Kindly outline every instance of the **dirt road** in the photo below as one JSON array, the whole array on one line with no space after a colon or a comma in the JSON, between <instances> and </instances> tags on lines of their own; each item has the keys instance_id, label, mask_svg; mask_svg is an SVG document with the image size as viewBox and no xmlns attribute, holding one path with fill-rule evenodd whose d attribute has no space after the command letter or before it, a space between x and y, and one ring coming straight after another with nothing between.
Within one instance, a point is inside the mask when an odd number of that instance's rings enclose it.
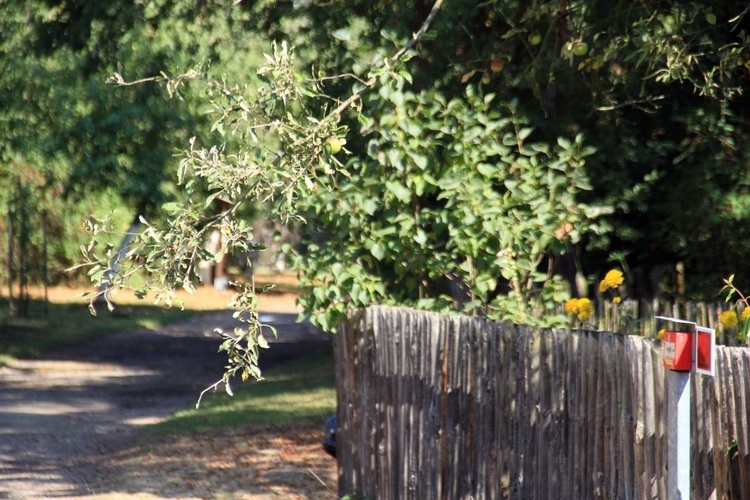
<instances>
[{"instance_id":1,"label":"dirt road","mask_svg":"<svg viewBox=\"0 0 750 500\"><path fill-rule=\"evenodd\" d=\"M39 498L84 496L99 492L98 487L109 474L108 460L131 442L143 425L159 421L177 410L195 402L200 391L221 377L224 359L217 351L219 342L213 333L214 328L232 329L236 324L228 312L172 325L161 330L114 334L32 360L19 361L0 369L0 498ZM296 314L270 313L262 319L276 326L280 336L270 350L264 351L261 366L266 369L276 364L330 344L330 337L316 331L308 325L295 323Z\"/></svg>"}]
</instances>

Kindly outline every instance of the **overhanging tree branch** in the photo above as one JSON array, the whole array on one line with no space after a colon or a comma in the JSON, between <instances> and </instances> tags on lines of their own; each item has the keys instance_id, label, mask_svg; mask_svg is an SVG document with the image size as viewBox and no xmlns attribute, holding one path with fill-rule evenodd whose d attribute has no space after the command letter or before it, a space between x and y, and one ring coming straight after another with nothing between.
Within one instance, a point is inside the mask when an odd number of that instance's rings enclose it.
<instances>
[{"instance_id":1,"label":"overhanging tree branch","mask_svg":"<svg viewBox=\"0 0 750 500\"><path fill-rule=\"evenodd\" d=\"M424 36L428 30L434 19L442 7L444 0L436 0L432 7L430 12L420 27L403 47L387 60L387 65L393 65L399 61L408 51L415 47ZM323 121L325 121L336 118L342 114L346 109L358 100L377 83L377 78L373 76L363 83L363 87L351 95L329 114ZM133 81L126 81L120 73L115 73L109 78L108 82L113 83L119 86L129 86L146 83L165 81L175 81L162 72L160 76L148 77ZM198 72L192 72L179 79L189 79L198 77ZM230 93L225 93L226 97L237 99L237 97Z\"/></svg>"},{"instance_id":2,"label":"overhanging tree branch","mask_svg":"<svg viewBox=\"0 0 750 500\"><path fill-rule=\"evenodd\" d=\"M279 213L290 214L297 210L297 199L316 189L314 182L320 170L327 174L337 169L343 172L343 164L335 158L335 153L324 149L332 135L340 134L343 128L336 125L341 114L368 91L396 77L395 67L423 38L445 0L436 0L420 27L401 48L378 67L373 67L369 77L360 88L331 111L321 111L322 120L306 114L307 105L291 107L291 101L303 96L316 100L324 96L302 90L297 79L292 77L294 62L291 50L283 43L274 50L258 73L270 79L273 83L258 90L257 100L250 102L243 96L197 70L173 77L164 74L127 83L118 72L111 76L110 82L123 86L152 82L164 84L171 97L185 81L198 80L223 97L212 101L216 114L216 124L223 126L228 123L246 139L242 147L253 154L237 154L233 160L222 157L219 150L193 150L193 140L189 153L183 161L178 178L181 184L188 169L194 177L205 179L211 194L204 203L197 203L188 196L186 203L169 203L169 225L161 230L150 226L132 244L131 256L141 257L140 266L153 276L138 292L157 291L157 300L170 304L173 291L180 286L191 293L196 277L193 264L196 260L217 258L201 250L201 240L210 227L217 228L225 236L220 255L238 249L250 252L252 238L248 225L232 222L232 216L243 203L279 198ZM258 349L266 347L257 313L257 302L253 286L237 283L241 288L229 305L236 308L245 327L227 333L217 332L223 340L220 350L226 351L228 360L223 377L213 387L224 383L229 393L229 379L235 375L259 378ZM84 249L84 257L94 270L92 278L106 279L101 269L111 263L95 254L91 249ZM219 213L206 215L212 199L223 199L228 205ZM186 191L192 192L192 181L184 181Z\"/></svg>"},{"instance_id":3,"label":"overhanging tree branch","mask_svg":"<svg viewBox=\"0 0 750 500\"><path fill-rule=\"evenodd\" d=\"M437 14L442 6L444 0L436 0L429 14L425 19L420 28L404 46L387 61L391 65L397 62L422 39ZM345 110L360 98L377 83L377 78L373 76L365 82L364 86L344 101L335 109L329 114L328 119L338 117Z\"/></svg>"}]
</instances>

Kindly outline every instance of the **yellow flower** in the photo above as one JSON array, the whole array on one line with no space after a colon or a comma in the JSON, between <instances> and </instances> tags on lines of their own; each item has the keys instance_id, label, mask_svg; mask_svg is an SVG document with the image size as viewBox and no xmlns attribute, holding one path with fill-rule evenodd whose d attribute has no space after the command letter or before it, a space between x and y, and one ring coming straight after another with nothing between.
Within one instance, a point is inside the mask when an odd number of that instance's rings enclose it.
<instances>
[{"instance_id":1,"label":"yellow flower","mask_svg":"<svg viewBox=\"0 0 750 500\"><path fill-rule=\"evenodd\" d=\"M567 300L564 307L566 312L567 313L572 315L578 313L578 303L579 299L575 298L570 298L572 299Z\"/></svg>"},{"instance_id":2,"label":"yellow flower","mask_svg":"<svg viewBox=\"0 0 750 500\"><path fill-rule=\"evenodd\" d=\"M719 320L722 327L726 329L732 328L738 324L738 318L736 312L729 310L731 311L726 311L721 313Z\"/></svg>"},{"instance_id":3,"label":"yellow flower","mask_svg":"<svg viewBox=\"0 0 750 500\"><path fill-rule=\"evenodd\" d=\"M590 317L594 310L592 303L588 298L573 298L568 300L567 300L564 306L566 313L577 316L579 320L583 321Z\"/></svg>"},{"instance_id":4,"label":"yellow flower","mask_svg":"<svg viewBox=\"0 0 750 500\"><path fill-rule=\"evenodd\" d=\"M613 303L617 304L621 303L622 299L622 298L618 296L613 298Z\"/></svg>"},{"instance_id":5,"label":"yellow flower","mask_svg":"<svg viewBox=\"0 0 750 500\"><path fill-rule=\"evenodd\" d=\"M594 311L593 306L588 298L580 298L578 301L578 319L582 321L586 320Z\"/></svg>"},{"instance_id":6,"label":"yellow flower","mask_svg":"<svg viewBox=\"0 0 750 500\"><path fill-rule=\"evenodd\" d=\"M658 332L657 337L659 340L663 340L665 333L665 329L660 329Z\"/></svg>"},{"instance_id":7,"label":"yellow flower","mask_svg":"<svg viewBox=\"0 0 750 500\"><path fill-rule=\"evenodd\" d=\"M623 273L618 270L614 269L609 271L599 285L599 291L603 293L604 292L609 289L614 289L621 285L624 282Z\"/></svg>"},{"instance_id":8,"label":"yellow flower","mask_svg":"<svg viewBox=\"0 0 750 500\"><path fill-rule=\"evenodd\" d=\"M750 316L750 307L745 307L745 308L742 312L741 316L741 320L744 321Z\"/></svg>"}]
</instances>

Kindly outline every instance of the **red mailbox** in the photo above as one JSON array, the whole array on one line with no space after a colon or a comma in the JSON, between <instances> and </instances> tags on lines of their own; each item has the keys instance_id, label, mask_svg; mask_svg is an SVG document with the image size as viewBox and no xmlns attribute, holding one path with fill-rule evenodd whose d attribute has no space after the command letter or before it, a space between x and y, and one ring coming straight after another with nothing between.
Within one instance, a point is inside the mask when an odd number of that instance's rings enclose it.
<instances>
[{"instance_id":1,"label":"red mailbox","mask_svg":"<svg viewBox=\"0 0 750 500\"><path fill-rule=\"evenodd\" d=\"M690 371L692 367L692 341L693 334L689 332L665 331L664 333L662 347L663 363L666 368L676 371Z\"/></svg>"},{"instance_id":2,"label":"red mailbox","mask_svg":"<svg viewBox=\"0 0 750 500\"><path fill-rule=\"evenodd\" d=\"M682 331L670 330L664 332L662 347L663 363L665 368L675 371L688 371L713 376L715 368L715 330L699 326L695 323L667 317L656 316L655 318L686 326Z\"/></svg>"},{"instance_id":3,"label":"red mailbox","mask_svg":"<svg viewBox=\"0 0 750 500\"><path fill-rule=\"evenodd\" d=\"M698 326L696 327L695 340L693 347L694 371L703 374L713 376L715 372L715 330Z\"/></svg>"}]
</instances>

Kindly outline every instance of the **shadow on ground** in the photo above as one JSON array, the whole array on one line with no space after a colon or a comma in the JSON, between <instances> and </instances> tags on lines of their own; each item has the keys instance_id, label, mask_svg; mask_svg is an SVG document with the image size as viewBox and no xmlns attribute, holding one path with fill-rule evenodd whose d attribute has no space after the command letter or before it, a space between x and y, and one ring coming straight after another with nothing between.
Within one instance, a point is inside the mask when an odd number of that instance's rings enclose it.
<instances>
[{"instance_id":1,"label":"shadow on ground","mask_svg":"<svg viewBox=\"0 0 750 500\"><path fill-rule=\"evenodd\" d=\"M107 460L129 448L142 426L160 421L179 409L195 403L200 391L221 378L226 358L217 352L220 340L212 331L216 328L231 330L238 325L228 311L170 325L157 331L140 330L136 332L113 334L29 360L20 360L0 369L0 497L29 498L90 495L107 478ZM262 353L261 368L265 369L330 345L330 336L320 333L308 324L296 322L296 314L265 314L261 320L276 327L280 338L268 340L274 345Z\"/></svg>"}]
</instances>

